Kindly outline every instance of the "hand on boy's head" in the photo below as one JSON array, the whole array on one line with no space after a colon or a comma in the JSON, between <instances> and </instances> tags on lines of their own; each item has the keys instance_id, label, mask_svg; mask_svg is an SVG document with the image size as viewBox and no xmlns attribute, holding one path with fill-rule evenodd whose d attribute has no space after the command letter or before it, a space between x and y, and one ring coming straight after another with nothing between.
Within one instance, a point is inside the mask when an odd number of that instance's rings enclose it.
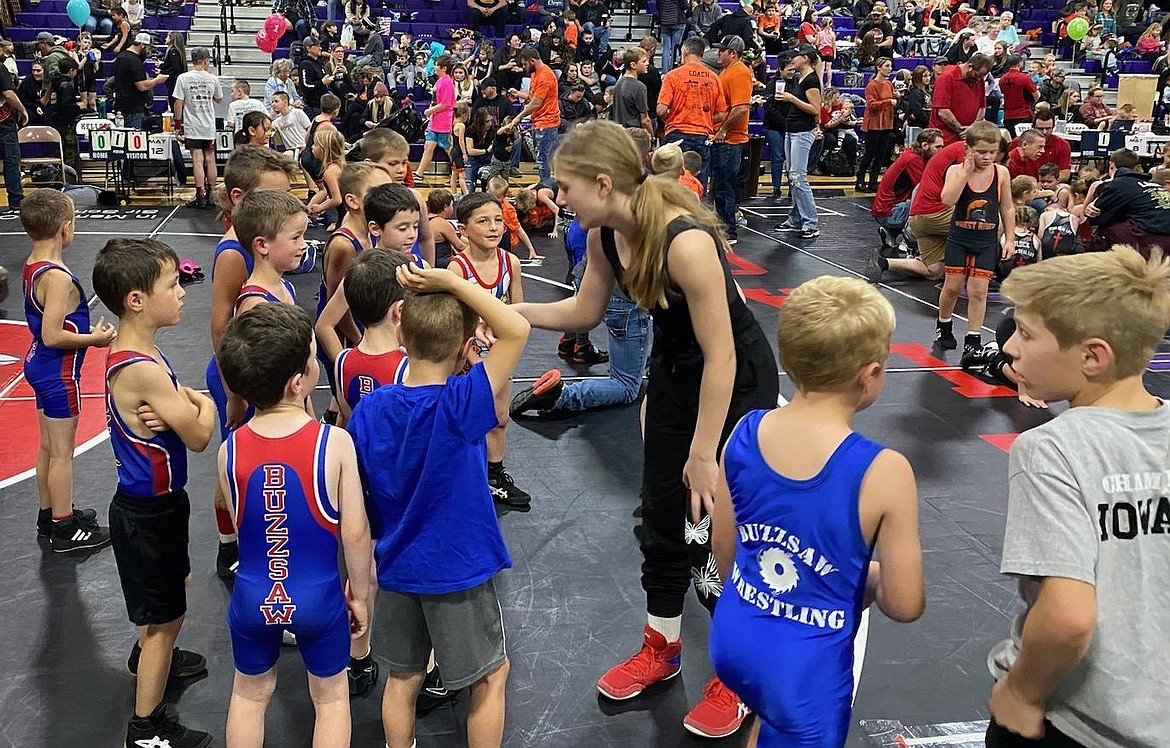
<instances>
[{"instance_id":1,"label":"hand on boy's head","mask_svg":"<svg viewBox=\"0 0 1170 748\"><path fill-rule=\"evenodd\" d=\"M396 271L398 281L406 290L417 293L430 293L447 291L454 287L454 282L466 282L447 269L420 268L412 263L399 265Z\"/></svg>"}]
</instances>

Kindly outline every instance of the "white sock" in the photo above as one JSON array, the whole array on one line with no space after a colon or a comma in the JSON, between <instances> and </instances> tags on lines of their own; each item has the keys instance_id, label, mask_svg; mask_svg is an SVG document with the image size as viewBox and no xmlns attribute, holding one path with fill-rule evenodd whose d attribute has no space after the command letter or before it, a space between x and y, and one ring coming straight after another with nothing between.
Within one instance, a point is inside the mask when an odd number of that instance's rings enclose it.
<instances>
[{"instance_id":1,"label":"white sock","mask_svg":"<svg viewBox=\"0 0 1170 748\"><path fill-rule=\"evenodd\" d=\"M237 542L237 536L235 533L229 534L218 533L219 541L222 544L226 544L233 543Z\"/></svg>"},{"instance_id":2,"label":"white sock","mask_svg":"<svg viewBox=\"0 0 1170 748\"><path fill-rule=\"evenodd\" d=\"M681 616L665 618L648 614L647 618L648 624L652 629L663 635L668 643L672 643L678 641L681 635Z\"/></svg>"},{"instance_id":3,"label":"white sock","mask_svg":"<svg viewBox=\"0 0 1170 748\"><path fill-rule=\"evenodd\" d=\"M938 319L938 321L945 324L952 322L951 317L946 317L948 318L944 319L940 316Z\"/></svg>"}]
</instances>

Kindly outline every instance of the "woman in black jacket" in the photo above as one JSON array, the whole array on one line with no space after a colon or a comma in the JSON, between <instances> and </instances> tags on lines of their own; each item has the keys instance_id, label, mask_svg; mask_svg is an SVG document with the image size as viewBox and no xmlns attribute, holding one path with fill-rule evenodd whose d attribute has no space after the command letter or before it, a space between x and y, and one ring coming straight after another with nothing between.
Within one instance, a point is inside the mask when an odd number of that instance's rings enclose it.
<instances>
[{"instance_id":1,"label":"woman in black jacket","mask_svg":"<svg viewBox=\"0 0 1170 748\"><path fill-rule=\"evenodd\" d=\"M158 69L159 74L165 74L169 76L165 84L167 91L169 108L174 109L174 100L173 96L177 81L179 75L187 71L185 43L183 32L171 31L167 37L165 57Z\"/></svg>"},{"instance_id":2,"label":"woman in black jacket","mask_svg":"<svg viewBox=\"0 0 1170 748\"><path fill-rule=\"evenodd\" d=\"M904 113L908 142L913 142L919 130L929 126L930 113L931 109L930 96L933 75L931 69L924 65L919 65L912 71L911 82L904 95L900 105Z\"/></svg>"},{"instance_id":3,"label":"woman in black jacket","mask_svg":"<svg viewBox=\"0 0 1170 748\"><path fill-rule=\"evenodd\" d=\"M494 57L495 77L499 85L498 90L505 92L512 88L520 88L524 76L522 66L515 59L522 45L519 34L512 33L508 36L505 42L496 52Z\"/></svg>"},{"instance_id":4,"label":"woman in black jacket","mask_svg":"<svg viewBox=\"0 0 1170 748\"><path fill-rule=\"evenodd\" d=\"M780 188L781 178L784 172L785 150L786 118L791 105L779 96L790 82L794 69L788 55L783 54L778 57L777 74L767 82L763 94L763 118L764 132L769 148L771 167L772 197L780 197L781 193Z\"/></svg>"}]
</instances>

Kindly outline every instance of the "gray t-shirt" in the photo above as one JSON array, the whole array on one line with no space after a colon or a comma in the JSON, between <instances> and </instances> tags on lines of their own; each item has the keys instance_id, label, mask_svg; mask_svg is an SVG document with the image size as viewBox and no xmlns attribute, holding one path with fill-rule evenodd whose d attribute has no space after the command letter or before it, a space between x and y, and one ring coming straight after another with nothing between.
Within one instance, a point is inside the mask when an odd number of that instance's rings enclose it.
<instances>
[{"instance_id":1,"label":"gray t-shirt","mask_svg":"<svg viewBox=\"0 0 1170 748\"><path fill-rule=\"evenodd\" d=\"M637 79L623 75L615 85L614 90L613 111L611 119L622 126L635 128L642 127L640 115L648 112L646 85Z\"/></svg>"},{"instance_id":2,"label":"gray t-shirt","mask_svg":"<svg viewBox=\"0 0 1170 748\"><path fill-rule=\"evenodd\" d=\"M1165 703L1170 686L1170 505L1170 407L1165 404L1150 412L1128 412L1096 407L1077 407L1018 437L1010 456L1008 509L1001 572L1021 577L1021 595L1030 607L1038 591L1037 577L1060 577L1084 582L1095 587L1097 611L1096 627L1088 653L1050 698L1048 716L1054 727L1085 746L1121 748L1165 747L1170 730L1170 713Z\"/></svg>"},{"instance_id":3,"label":"gray t-shirt","mask_svg":"<svg viewBox=\"0 0 1170 748\"><path fill-rule=\"evenodd\" d=\"M222 98L220 81L213 73L201 70L191 70L178 76L174 93L174 99L183 101L182 117L184 137L192 140L214 141L216 137L215 108L214 104Z\"/></svg>"}]
</instances>

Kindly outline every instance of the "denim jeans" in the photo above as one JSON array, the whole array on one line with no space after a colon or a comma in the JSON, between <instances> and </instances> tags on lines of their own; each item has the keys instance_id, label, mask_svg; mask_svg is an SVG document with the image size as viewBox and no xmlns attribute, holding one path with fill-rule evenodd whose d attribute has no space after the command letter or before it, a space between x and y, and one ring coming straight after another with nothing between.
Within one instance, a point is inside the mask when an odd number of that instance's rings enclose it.
<instances>
[{"instance_id":1,"label":"denim jeans","mask_svg":"<svg viewBox=\"0 0 1170 748\"><path fill-rule=\"evenodd\" d=\"M111 18L107 18L98 19L92 14L82 27L82 30L86 31L92 34L100 29L100 34L104 36L111 35L113 28L113 22Z\"/></svg>"},{"instance_id":2,"label":"denim jeans","mask_svg":"<svg viewBox=\"0 0 1170 748\"><path fill-rule=\"evenodd\" d=\"M551 156L559 140L559 132L556 127L548 128L533 129L532 133L536 151L535 156L540 180L548 180L551 176Z\"/></svg>"},{"instance_id":3,"label":"denim jeans","mask_svg":"<svg viewBox=\"0 0 1170 748\"><path fill-rule=\"evenodd\" d=\"M309 36L312 27L310 21L305 19L298 19L293 27L298 40L303 41Z\"/></svg>"},{"instance_id":4,"label":"denim jeans","mask_svg":"<svg viewBox=\"0 0 1170 748\"><path fill-rule=\"evenodd\" d=\"M878 225L896 234L903 231L908 221L909 215L910 199L908 199L896 204L893 208L890 216L880 217L874 218Z\"/></svg>"},{"instance_id":5,"label":"denim jeans","mask_svg":"<svg viewBox=\"0 0 1170 748\"><path fill-rule=\"evenodd\" d=\"M717 143L711 145L711 191L717 214L724 222L729 236L735 236L737 232L736 216L737 198L737 181L743 148L743 144Z\"/></svg>"},{"instance_id":6,"label":"denim jeans","mask_svg":"<svg viewBox=\"0 0 1170 748\"><path fill-rule=\"evenodd\" d=\"M327 5L327 20L332 21L336 21L340 18L344 22L345 16L342 0L328 0Z\"/></svg>"},{"instance_id":7,"label":"denim jeans","mask_svg":"<svg viewBox=\"0 0 1170 748\"><path fill-rule=\"evenodd\" d=\"M19 206L24 196L21 178L20 163L20 152L17 131L0 131L0 145L2 149L4 179L10 208L14 208Z\"/></svg>"},{"instance_id":8,"label":"denim jeans","mask_svg":"<svg viewBox=\"0 0 1170 748\"><path fill-rule=\"evenodd\" d=\"M489 166L491 161L490 155L484 155L480 156L468 156L465 160L465 178L467 186L467 190L469 194L476 191L479 183L478 176L481 169Z\"/></svg>"},{"instance_id":9,"label":"denim jeans","mask_svg":"<svg viewBox=\"0 0 1170 748\"><path fill-rule=\"evenodd\" d=\"M141 112L140 113L128 114L124 114L124 126L130 129L142 129L146 114Z\"/></svg>"},{"instance_id":10,"label":"denim jeans","mask_svg":"<svg viewBox=\"0 0 1170 748\"><path fill-rule=\"evenodd\" d=\"M662 36L662 59L661 72L663 76L674 67L674 57L676 50L682 46L686 29L686 23L672 26L662 26L661 30Z\"/></svg>"},{"instance_id":11,"label":"denim jeans","mask_svg":"<svg viewBox=\"0 0 1170 748\"><path fill-rule=\"evenodd\" d=\"M785 133L780 131L764 129L764 133L767 140L770 155L771 171L771 181L773 192L777 194L780 190L781 180L784 171L785 157Z\"/></svg>"},{"instance_id":12,"label":"denim jeans","mask_svg":"<svg viewBox=\"0 0 1170 748\"><path fill-rule=\"evenodd\" d=\"M790 225L809 230L819 229L819 221L812 191L807 178L808 162L814 139L814 131L790 132L786 134L786 157L790 187L790 195L793 205L791 213L786 222Z\"/></svg>"},{"instance_id":13,"label":"denim jeans","mask_svg":"<svg viewBox=\"0 0 1170 748\"><path fill-rule=\"evenodd\" d=\"M711 157L710 152L709 138L704 135L682 133L676 130L666 134L663 139L663 144L677 142L685 153L687 150L698 152L702 160L702 168L698 177L700 182L706 190L709 165Z\"/></svg>"},{"instance_id":14,"label":"denim jeans","mask_svg":"<svg viewBox=\"0 0 1170 748\"><path fill-rule=\"evenodd\" d=\"M555 408L573 411L579 411L606 406L629 404L637 398L640 392L645 371L650 334L650 318L648 312L638 307L632 302L616 294L610 299L604 319L608 331L610 363L609 378L584 380L567 384L558 399Z\"/></svg>"}]
</instances>

